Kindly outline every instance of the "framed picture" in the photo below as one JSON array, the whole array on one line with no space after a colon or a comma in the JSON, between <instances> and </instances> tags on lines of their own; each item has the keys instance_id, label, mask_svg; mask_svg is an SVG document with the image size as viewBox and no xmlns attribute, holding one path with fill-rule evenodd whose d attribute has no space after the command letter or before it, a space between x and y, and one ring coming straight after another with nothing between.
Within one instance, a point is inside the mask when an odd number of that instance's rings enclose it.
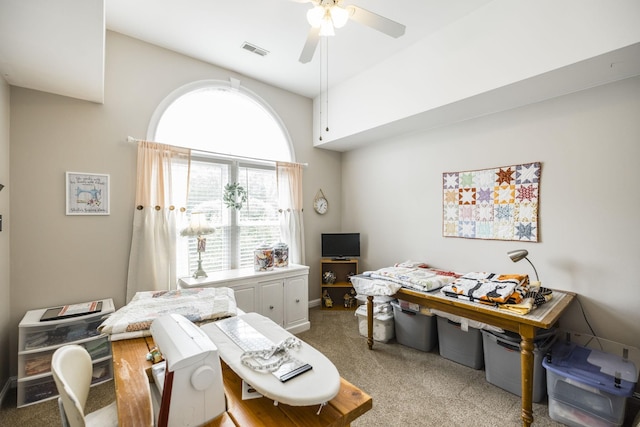
<instances>
[{"instance_id":1,"label":"framed picture","mask_svg":"<svg viewBox=\"0 0 640 427\"><path fill-rule=\"evenodd\" d=\"M110 176L107 174L97 174L73 172L66 172L66 215L110 215Z\"/></svg>"}]
</instances>

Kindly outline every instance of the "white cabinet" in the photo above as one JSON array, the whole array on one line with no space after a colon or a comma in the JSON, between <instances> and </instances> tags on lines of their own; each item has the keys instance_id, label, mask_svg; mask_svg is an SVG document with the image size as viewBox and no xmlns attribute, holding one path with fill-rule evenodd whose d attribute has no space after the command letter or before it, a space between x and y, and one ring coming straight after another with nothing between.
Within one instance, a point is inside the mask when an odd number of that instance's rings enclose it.
<instances>
[{"instance_id":1,"label":"white cabinet","mask_svg":"<svg viewBox=\"0 0 640 427\"><path fill-rule=\"evenodd\" d=\"M257 312L271 319L292 333L297 333L305 331L311 327L308 318L308 279L309 267L300 265L290 265L287 267L275 268L271 271L256 272L253 268L231 270L209 273L207 278L181 278L178 282L179 288L209 287L228 287L234 290L236 301L238 308L246 312Z\"/></svg>"},{"instance_id":2,"label":"white cabinet","mask_svg":"<svg viewBox=\"0 0 640 427\"><path fill-rule=\"evenodd\" d=\"M18 378L17 385L17 406L21 407L57 397L58 393L50 369L52 356L56 349L68 344L76 344L84 346L90 353L93 364L93 371L92 386L109 380L113 378L111 347L107 335L98 333L97 328L109 314L114 312L114 305L111 299L101 300L102 307L100 312L54 320L40 321L47 309L40 309L28 311L19 324Z\"/></svg>"}]
</instances>

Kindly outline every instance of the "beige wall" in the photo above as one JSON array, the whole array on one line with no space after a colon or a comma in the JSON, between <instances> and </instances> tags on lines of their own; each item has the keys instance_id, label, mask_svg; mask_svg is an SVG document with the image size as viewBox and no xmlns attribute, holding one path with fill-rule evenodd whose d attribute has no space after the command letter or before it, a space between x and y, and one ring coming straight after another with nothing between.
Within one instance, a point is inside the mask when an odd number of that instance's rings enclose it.
<instances>
[{"instance_id":1,"label":"beige wall","mask_svg":"<svg viewBox=\"0 0 640 427\"><path fill-rule=\"evenodd\" d=\"M9 142L10 98L10 88L4 79L0 76L0 181L5 187L0 193L0 215L2 215L2 230L0 234L0 358L0 400L9 375L9 357L8 350L9 346L10 316L10 256L9 199L10 195L9 174L9 157L10 153Z\"/></svg>"},{"instance_id":2,"label":"beige wall","mask_svg":"<svg viewBox=\"0 0 640 427\"><path fill-rule=\"evenodd\" d=\"M310 298L319 298L319 235L323 227L339 228L340 154L314 149L311 142L312 105L311 100L239 75L115 33L107 32L105 103L101 105L15 87L11 88L11 162L13 233L11 248L11 298L10 317L12 374L16 374L17 325L26 310L60 304L112 297L118 308L124 304L134 202L136 146L126 141L127 136L144 138L152 114L161 100L178 87L197 80L239 78L242 84L270 104L283 121L292 139L297 161L309 163L304 173L306 243L307 259L311 267ZM64 171L103 173L111 175L111 214L107 216L65 216ZM335 210L320 221L313 217L312 198L320 186L330 198L334 194Z\"/></svg>"},{"instance_id":3,"label":"beige wall","mask_svg":"<svg viewBox=\"0 0 640 427\"><path fill-rule=\"evenodd\" d=\"M640 76L520 108L409 136L392 138L370 147L348 152L343 157L343 227L364 232L362 268L373 269L410 259L462 272L477 271L534 274L526 261L514 265L505 254L508 250L523 248L527 249L544 285L577 293L596 335L640 348L640 288L637 277L640 248L638 165L640 152ZM442 237L442 173L502 166L542 161L540 216L541 243L526 243L449 238ZM589 332L578 305L574 304L562 321L565 326L581 332Z\"/></svg>"}]
</instances>

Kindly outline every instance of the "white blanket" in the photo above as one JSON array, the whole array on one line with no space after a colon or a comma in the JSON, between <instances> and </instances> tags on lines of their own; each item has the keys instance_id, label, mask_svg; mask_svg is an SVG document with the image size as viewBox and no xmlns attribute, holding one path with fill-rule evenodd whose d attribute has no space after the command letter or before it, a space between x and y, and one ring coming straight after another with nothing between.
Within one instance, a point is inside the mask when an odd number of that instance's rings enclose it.
<instances>
[{"instance_id":1,"label":"white blanket","mask_svg":"<svg viewBox=\"0 0 640 427\"><path fill-rule=\"evenodd\" d=\"M371 278L365 274L361 275L351 276L351 282L358 295L387 296L393 295L402 287L401 284L385 280Z\"/></svg>"},{"instance_id":2,"label":"white blanket","mask_svg":"<svg viewBox=\"0 0 640 427\"><path fill-rule=\"evenodd\" d=\"M200 323L237 315L237 308L233 290L225 287L219 288L196 288L168 291L158 291L138 292L128 304L118 310L106 319L97 329L102 333L109 334L112 341L151 335L149 328L154 319L164 314L173 313L181 314L194 323Z\"/></svg>"},{"instance_id":3,"label":"white blanket","mask_svg":"<svg viewBox=\"0 0 640 427\"><path fill-rule=\"evenodd\" d=\"M369 272L370 277L394 282L399 284L405 287L425 292L436 290L454 281L457 276L451 275L443 275L444 272L435 269L393 266L379 269L375 271Z\"/></svg>"}]
</instances>

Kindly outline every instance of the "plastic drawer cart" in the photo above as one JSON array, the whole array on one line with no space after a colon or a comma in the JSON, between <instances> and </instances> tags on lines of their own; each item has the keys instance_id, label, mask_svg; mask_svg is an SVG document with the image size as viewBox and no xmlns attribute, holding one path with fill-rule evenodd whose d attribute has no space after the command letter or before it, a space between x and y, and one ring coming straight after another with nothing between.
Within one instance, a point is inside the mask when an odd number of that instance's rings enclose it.
<instances>
[{"instance_id":1,"label":"plastic drawer cart","mask_svg":"<svg viewBox=\"0 0 640 427\"><path fill-rule=\"evenodd\" d=\"M109 314L115 312L112 299L103 299L101 311L88 314L45 321L40 320L48 309L40 309L28 311L19 324L18 378L17 385L17 406L21 407L57 397L58 392L50 370L52 356L56 349L67 344L76 344L84 346L90 353L93 364L93 371L92 386L110 380L113 376L111 346L107 335L98 333L97 328Z\"/></svg>"}]
</instances>

